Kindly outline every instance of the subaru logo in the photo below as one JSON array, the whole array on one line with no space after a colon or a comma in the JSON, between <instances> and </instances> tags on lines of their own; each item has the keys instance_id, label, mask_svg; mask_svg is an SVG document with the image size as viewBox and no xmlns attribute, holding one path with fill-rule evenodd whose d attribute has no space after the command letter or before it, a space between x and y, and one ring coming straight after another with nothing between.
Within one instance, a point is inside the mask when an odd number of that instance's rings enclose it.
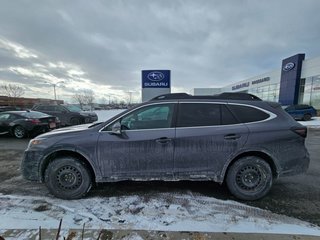
<instances>
[{"instance_id":1,"label":"subaru logo","mask_svg":"<svg viewBox=\"0 0 320 240\"><path fill-rule=\"evenodd\" d=\"M150 72L147 76L147 78L151 81L160 81L164 79L165 77L165 75L164 74L160 72L154 71L155 72Z\"/></svg>"},{"instance_id":2,"label":"subaru logo","mask_svg":"<svg viewBox=\"0 0 320 240\"><path fill-rule=\"evenodd\" d=\"M295 66L296 65L292 62L287 63L283 68L283 71L288 71L292 70Z\"/></svg>"}]
</instances>

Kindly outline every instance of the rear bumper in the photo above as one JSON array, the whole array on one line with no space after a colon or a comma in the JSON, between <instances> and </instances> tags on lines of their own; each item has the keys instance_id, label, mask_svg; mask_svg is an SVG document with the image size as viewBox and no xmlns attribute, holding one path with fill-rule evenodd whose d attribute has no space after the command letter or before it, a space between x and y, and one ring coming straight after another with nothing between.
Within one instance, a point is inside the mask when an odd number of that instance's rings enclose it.
<instances>
[{"instance_id":1,"label":"rear bumper","mask_svg":"<svg viewBox=\"0 0 320 240\"><path fill-rule=\"evenodd\" d=\"M309 168L310 160L309 154L306 150L306 155L302 158L296 158L289 162L285 168L279 173L279 177L292 176L305 173L308 169Z\"/></svg>"},{"instance_id":2,"label":"rear bumper","mask_svg":"<svg viewBox=\"0 0 320 240\"><path fill-rule=\"evenodd\" d=\"M84 122L87 123L92 123L98 120L98 117L96 116L88 116L87 118L86 116Z\"/></svg>"}]
</instances>

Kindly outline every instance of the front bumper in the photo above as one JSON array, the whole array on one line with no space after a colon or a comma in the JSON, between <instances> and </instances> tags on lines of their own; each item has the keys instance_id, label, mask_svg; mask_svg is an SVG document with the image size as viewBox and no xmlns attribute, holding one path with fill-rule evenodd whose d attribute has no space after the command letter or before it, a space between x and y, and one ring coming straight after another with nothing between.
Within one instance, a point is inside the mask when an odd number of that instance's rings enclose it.
<instances>
[{"instance_id":1,"label":"front bumper","mask_svg":"<svg viewBox=\"0 0 320 240\"><path fill-rule=\"evenodd\" d=\"M84 122L87 123L92 123L98 120L98 117L96 116L86 116Z\"/></svg>"},{"instance_id":2,"label":"front bumper","mask_svg":"<svg viewBox=\"0 0 320 240\"><path fill-rule=\"evenodd\" d=\"M28 180L41 182L42 178L40 168L40 164L42 157L43 156L41 152L37 151L25 151L24 154L21 164L21 171L24 178Z\"/></svg>"}]
</instances>

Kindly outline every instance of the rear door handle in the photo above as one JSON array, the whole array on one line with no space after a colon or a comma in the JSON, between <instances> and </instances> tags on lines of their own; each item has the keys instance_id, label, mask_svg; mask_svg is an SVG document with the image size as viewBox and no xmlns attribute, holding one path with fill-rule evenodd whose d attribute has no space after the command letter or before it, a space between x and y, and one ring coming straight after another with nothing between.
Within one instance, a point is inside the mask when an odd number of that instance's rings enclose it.
<instances>
[{"instance_id":1,"label":"rear door handle","mask_svg":"<svg viewBox=\"0 0 320 240\"><path fill-rule=\"evenodd\" d=\"M241 136L237 134L228 134L224 136L224 139L229 140L235 140L240 138Z\"/></svg>"},{"instance_id":2,"label":"rear door handle","mask_svg":"<svg viewBox=\"0 0 320 240\"><path fill-rule=\"evenodd\" d=\"M157 143L165 144L170 142L173 140L171 138L163 137L159 138L155 140Z\"/></svg>"}]
</instances>

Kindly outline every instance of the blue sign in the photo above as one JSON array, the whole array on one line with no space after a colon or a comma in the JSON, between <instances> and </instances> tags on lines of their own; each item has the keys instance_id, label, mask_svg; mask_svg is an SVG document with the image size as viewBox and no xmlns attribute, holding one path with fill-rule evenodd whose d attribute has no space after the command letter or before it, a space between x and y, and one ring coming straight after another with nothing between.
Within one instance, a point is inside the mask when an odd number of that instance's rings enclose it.
<instances>
[{"instance_id":1,"label":"blue sign","mask_svg":"<svg viewBox=\"0 0 320 240\"><path fill-rule=\"evenodd\" d=\"M142 88L170 88L170 70L142 70Z\"/></svg>"},{"instance_id":2,"label":"blue sign","mask_svg":"<svg viewBox=\"0 0 320 240\"><path fill-rule=\"evenodd\" d=\"M280 86L279 97L279 102L283 105L285 105L298 104L299 100L299 95L300 83L301 75L302 63L305 58L305 54L297 54L295 55L290 57L282 61L282 66Z\"/></svg>"}]
</instances>

